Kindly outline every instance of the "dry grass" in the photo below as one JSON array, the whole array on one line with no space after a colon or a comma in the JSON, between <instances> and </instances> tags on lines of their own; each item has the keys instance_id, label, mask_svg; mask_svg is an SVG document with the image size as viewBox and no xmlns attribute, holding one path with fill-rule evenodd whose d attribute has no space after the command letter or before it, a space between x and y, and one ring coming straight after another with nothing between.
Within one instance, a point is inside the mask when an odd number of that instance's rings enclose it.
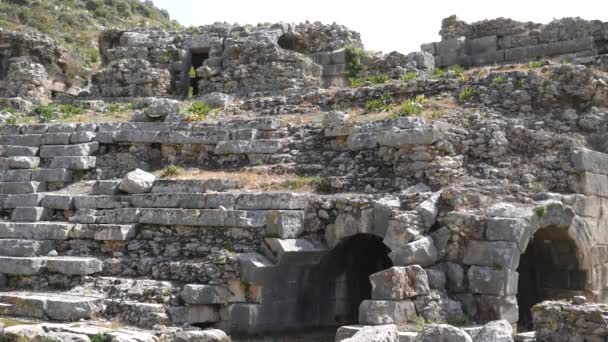
<instances>
[{"instance_id":1,"label":"dry grass","mask_svg":"<svg viewBox=\"0 0 608 342\"><path fill-rule=\"evenodd\" d=\"M256 170L232 171L214 171L195 169L184 169L180 168L178 173L164 178L167 179L217 179L238 180L244 190L262 190L266 191L277 190L288 190L298 192L313 192L320 181L319 177L312 177L300 176L290 173L277 174L271 172L267 169L263 168ZM155 175L160 176L165 169L154 172Z\"/></svg>"}]
</instances>

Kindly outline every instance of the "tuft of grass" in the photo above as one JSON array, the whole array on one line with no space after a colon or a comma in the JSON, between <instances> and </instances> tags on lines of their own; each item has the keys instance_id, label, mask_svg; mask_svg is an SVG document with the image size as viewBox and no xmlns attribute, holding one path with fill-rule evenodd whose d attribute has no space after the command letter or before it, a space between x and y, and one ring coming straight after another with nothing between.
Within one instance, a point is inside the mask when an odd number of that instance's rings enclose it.
<instances>
[{"instance_id":1,"label":"tuft of grass","mask_svg":"<svg viewBox=\"0 0 608 342\"><path fill-rule=\"evenodd\" d=\"M372 75L364 77L350 77L349 80L351 86L354 87L359 87L363 86L366 82L370 82L374 85L383 84L389 81L390 77L386 74L380 74L376 75Z\"/></svg>"},{"instance_id":2,"label":"tuft of grass","mask_svg":"<svg viewBox=\"0 0 608 342\"><path fill-rule=\"evenodd\" d=\"M106 107L109 112L113 114L116 113L120 112L124 109L123 108L120 103L111 103L106 106L108 107Z\"/></svg>"},{"instance_id":3,"label":"tuft of grass","mask_svg":"<svg viewBox=\"0 0 608 342\"><path fill-rule=\"evenodd\" d=\"M17 124L17 116L15 115L10 115L10 116L6 118L6 124L13 125Z\"/></svg>"},{"instance_id":4,"label":"tuft of grass","mask_svg":"<svg viewBox=\"0 0 608 342\"><path fill-rule=\"evenodd\" d=\"M95 335L90 338L91 342L111 342L112 338L110 335L104 333L100 333Z\"/></svg>"},{"instance_id":5,"label":"tuft of grass","mask_svg":"<svg viewBox=\"0 0 608 342\"><path fill-rule=\"evenodd\" d=\"M83 108L82 107L70 104L63 104L58 106L58 111L63 114L64 119L65 118L70 117L77 115L83 114L85 112Z\"/></svg>"},{"instance_id":6,"label":"tuft of grass","mask_svg":"<svg viewBox=\"0 0 608 342\"><path fill-rule=\"evenodd\" d=\"M40 105L34 108L33 112L38 118L41 123L46 123L51 121L57 118L57 109L54 105L50 104L48 105Z\"/></svg>"},{"instance_id":7,"label":"tuft of grass","mask_svg":"<svg viewBox=\"0 0 608 342\"><path fill-rule=\"evenodd\" d=\"M417 332L421 332L423 330L425 323L426 323L424 318L420 316L417 316L413 318L412 317L411 322L415 324L415 328L413 329Z\"/></svg>"},{"instance_id":8,"label":"tuft of grass","mask_svg":"<svg viewBox=\"0 0 608 342\"><path fill-rule=\"evenodd\" d=\"M530 61L529 63L529 67L532 69L537 69L541 68L546 64L542 61Z\"/></svg>"},{"instance_id":9,"label":"tuft of grass","mask_svg":"<svg viewBox=\"0 0 608 342\"><path fill-rule=\"evenodd\" d=\"M408 71L402 76L402 80L405 81L410 81L416 79L417 77L418 76L416 72L412 71Z\"/></svg>"},{"instance_id":10,"label":"tuft of grass","mask_svg":"<svg viewBox=\"0 0 608 342\"><path fill-rule=\"evenodd\" d=\"M392 100L392 98L390 94L385 92L379 99L370 99L366 104L366 110L369 112L382 112L387 111L391 108L390 107Z\"/></svg>"},{"instance_id":11,"label":"tuft of grass","mask_svg":"<svg viewBox=\"0 0 608 342\"><path fill-rule=\"evenodd\" d=\"M464 101L470 98L476 94L476 92L474 88L470 86L465 86L460 92L458 96L459 99Z\"/></svg>"},{"instance_id":12,"label":"tuft of grass","mask_svg":"<svg viewBox=\"0 0 608 342\"><path fill-rule=\"evenodd\" d=\"M534 210L535 214L540 218L542 219L543 218L547 215L547 210L546 206L542 205L535 207Z\"/></svg>"},{"instance_id":13,"label":"tuft of grass","mask_svg":"<svg viewBox=\"0 0 608 342\"><path fill-rule=\"evenodd\" d=\"M216 113L220 110L217 108L213 108L203 102L199 101L194 101L187 110L186 120L191 121L200 121L205 120L210 113Z\"/></svg>"},{"instance_id":14,"label":"tuft of grass","mask_svg":"<svg viewBox=\"0 0 608 342\"><path fill-rule=\"evenodd\" d=\"M535 193L542 193L546 192L546 188L544 184L545 183L540 182L536 181L538 182L533 182L529 184L529 189L533 191Z\"/></svg>"},{"instance_id":15,"label":"tuft of grass","mask_svg":"<svg viewBox=\"0 0 608 342\"><path fill-rule=\"evenodd\" d=\"M525 86L524 80L520 79L515 82L515 88L519 89L523 89Z\"/></svg>"},{"instance_id":16,"label":"tuft of grass","mask_svg":"<svg viewBox=\"0 0 608 342\"><path fill-rule=\"evenodd\" d=\"M414 100L410 99L406 100L401 103L399 111L395 112L394 116L398 117L415 116L419 116L424 110L424 104L426 101L425 95L419 95Z\"/></svg>"},{"instance_id":17,"label":"tuft of grass","mask_svg":"<svg viewBox=\"0 0 608 342\"><path fill-rule=\"evenodd\" d=\"M307 187L312 187L316 188L321 184L322 180L320 176L296 176L295 178L285 181L281 185L284 189L291 190L301 190Z\"/></svg>"},{"instance_id":18,"label":"tuft of grass","mask_svg":"<svg viewBox=\"0 0 608 342\"><path fill-rule=\"evenodd\" d=\"M169 165L161 171L160 176L162 178L175 177L180 175L182 171L181 168L178 167L174 165Z\"/></svg>"},{"instance_id":19,"label":"tuft of grass","mask_svg":"<svg viewBox=\"0 0 608 342\"><path fill-rule=\"evenodd\" d=\"M442 77L446 75L447 75L448 71L446 69L442 68L435 68L434 70L433 68L432 76L438 78Z\"/></svg>"},{"instance_id":20,"label":"tuft of grass","mask_svg":"<svg viewBox=\"0 0 608 342\"><path fill-rule=\"evenodd\" d=\"M505 81L504 74L500 74L495 77L494 76L493 83L496 84L503 84Z\"/></svg>"},{"instance_id":21,"label":"tuft of grass","mask_svg":"<svg viewBox=\"0 0 608 342\"><path fill-rule=\"evenodd\" d=\"M7 112L11 114L15 114L19 112L16 108L12 107L8 106L10 107L6 107L3 109L6 113Z\"/></svg>"},{"instance_id":22,"label":"tuft of grass","mask_svg":"<svg viewBox=\"0 0 608 342\"><path fill-rule=\"evenodd\" d=\"M457 66L453 66L451 69L454 73L456 77L461 78L463 76L464 72L464 70L462 66L456 65Z\"/></svg>"}]
</instances>

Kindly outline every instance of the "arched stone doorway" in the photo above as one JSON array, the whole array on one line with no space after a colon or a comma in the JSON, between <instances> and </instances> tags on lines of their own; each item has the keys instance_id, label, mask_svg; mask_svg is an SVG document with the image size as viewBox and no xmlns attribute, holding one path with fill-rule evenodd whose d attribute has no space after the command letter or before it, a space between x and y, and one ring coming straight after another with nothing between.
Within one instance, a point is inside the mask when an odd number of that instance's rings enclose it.
<instances>
[{"instance_id":1,"label":"arched stone doorway","mask_svg":"<svg viewBox=\"0 0 608 342\"><path fill-rule=\"evenodd\" d=\"M280 47L284 49L289 50L295 51L301 53L307 53L307 48L306 43L304 39L300 34L292 32L287 32L279 37L277 42Z\"/></svg>"},{"instance_id":2,"label":"arched stone doorway","mask_svg":"<svg viewBox=\"0 0 608 342\"><path fill-rule=\"evenodd\" d=\"M393 266L391 260L388 256L391 250L382 242L382 238L371 234L358 234L344 239L329 252L321 261L319 265L319 283L315 286L319 286L320 318L321 326L335 326L358 323L359 306L363 300L371 298L371 283L369 279L370 275Z\"/></svg>"},{"instance_id":3,"label":"arched stone doorway","mask_svg":"<svg viewBox=\"0 0 608 342\"><path fill-rule=\"evenodd\" d=\"M521 256L519 266L517 270L519 274L517 299L519 310L519 318L518 325L520 330L528 331L533 329L530 309L537 303L547 300L569 299L575 295L585 295L589 275L580 256L581 252L575 241L563 227L551 226L537 230L530 240L525 251Z\"/></svg>"}]
</instances>

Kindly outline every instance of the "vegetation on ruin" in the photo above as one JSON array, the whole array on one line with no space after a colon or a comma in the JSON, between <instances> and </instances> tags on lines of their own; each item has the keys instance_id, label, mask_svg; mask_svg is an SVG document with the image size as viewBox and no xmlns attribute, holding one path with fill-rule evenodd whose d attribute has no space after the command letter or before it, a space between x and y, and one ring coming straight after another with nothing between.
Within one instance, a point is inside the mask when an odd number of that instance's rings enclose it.
<instances>
[{"instance_id":1,"label":"vegetation on ruin","mask_svg":"<svg viewBox=\"0 0 608 342\"><path fill-rule=\"evenodd\" d=\"M206 119L209 114L214 114L219 112L219 108L214 108L205 103L201 101L193 101L190 105L186 110L186 121L201 121Z\"/></svg>"},{"instance_id":2,"label":"vegetation on ruin","mask_svg":"<svg viewBox=\"0 0 608 342\"><path fill-rule=\"evenodd\" d=\"M398 111L393 114L397 117L418 116L423 112L424 108L424 103L426 102L426 98L422 95L420 95L413 99L408 99L402 102Z\"/></svg>"},{"instance_id":3,"label":"vegetation on ruin","mask_svg":"<svg viewBox=\"0 0 608 342\"><path fill-rule=\"evenodd\" d=\"M534 209L535 213L538 217L539 218L544 218L547 214L547 210L546 206L542 205L540 205Z\"/></svg>"},{"instance_id":4,"label":"vegetation on ruin","mask_svg":"<svg viewBox=\"0 0 608 342\"><path fill-rule=\"evenodd\" d=\"M402 76L402 80L405 81L410 81L416 79L417 77L418 76L416 72L412 71L408 71Z\"/></svg>"},{"instance_id":5,"label":"vegetation on ruin","mask_svg":"<svg viewBox=\"0 0 608 342\"><path fill-rule=\"evenodd\" d=\"M160 176L162 178L166 178L179 176L182 171L178 166L173 165L169 165L161 171Z\"/></svg>"},{"instance_id":6,"label":"vegetation on ruin","mask_svg":"<svg viewBox=\"0 0 608 342\"><path fill-rule=\"evenodd\" d=\"M111 336L107 334L100 333L91 337L91 342L108 342L112 341L112 337Z\"/></svg>"},{"instance_id":7,"label":"vegetation on ruin","mask_svg":"<svg viewBox=\"0 0 608 342\"><path fill-rule=\"evenodd\" d=\"M373 75L362 77L349 77L349 81L351 86L354 87L360 87L364 85L368 82L372 84L373 85L383 84L389 81L390 77L386 74L376 74L378 75Z\"/></svg>"},{"instance_id":8,"label":"vegetation on ruin","mask_svg":"<svg viewBox=\"0 0 608 342\"><path fill-rule=\"evenodd\" d=\"M368 54L365 50L359 47L353 46L346 46L345 48L347 64L346 65L346 72L348 76L352 78L356 78L360 76L360 74L366 70L366 62Z\"/></svg>"},{"instance_id":9,"label":"vegetation on ruin","mask_svg":"<svg viewBox=\"0 0 608 342\"><path fill-rule=\"evenodd\" d=\"M458 96L458 98L462 101L466 100L470 98L476 94L475 88L474 88L470 86L464 86L466 87L462 88Z\"/></svg>"},{"instance_id":10,"label":"vegetation on ruin","mask_svg":"<svg viewBox=\"0 0 608 342\"><path fill-rule=\"evenodd\" d=\"M370 99L366 104L366 110L369 112L373 113L382 112L390 110L392 99L391 95L390 94L385 92L380 98L374 99Z\"/></svg>"},{"instance_id":11,"label":"vegetation on ruin","mask_svg":"<svg viewBox=\"0 0 608 342\"><path fill-rule=\"evenodd\" d=\"M78 65L70 65L75 69L95 67L100 61L100 57L97 45L99 31L104 28L162 27L168 29L173 29L179 27L178 23L170 19L168 12L155 7L151 1L127 0L8 0L0 2L0 28L19 31L39 31L57 40L60 44L77 57Z\"/></svg>"},{"instance_id":12,"label":"vegetation on ruin","mask_svg":"<svg viewBox=\"0 0 608 342\"><path fill-rule=\"evenodd\" d=\"M545 62L543 61L530 61L529 63L529 67L532 69L537 69L542 68L545 64Z\"/></svg>"}]
</instances>

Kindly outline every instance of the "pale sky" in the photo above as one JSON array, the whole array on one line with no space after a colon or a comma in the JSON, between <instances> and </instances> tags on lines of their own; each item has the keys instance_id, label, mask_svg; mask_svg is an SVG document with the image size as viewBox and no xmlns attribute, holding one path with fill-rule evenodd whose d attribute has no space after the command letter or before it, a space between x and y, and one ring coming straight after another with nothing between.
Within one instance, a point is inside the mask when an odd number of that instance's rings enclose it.
<instances>
[{"instance_id":1,"label":"pale sky","mask_svg":"<svg viewBox=\"0 0 608 342\"><path fill-rule=\"evenodd\" d=\"M550 22L553 18L572 17L580 16L585 19L596 19L608 22L608 0L578 0L574 1L556 0L429 0L425 1L391 0L303 0L299 1L279 0L152 0L159 7L168 10L172 18L184 25L199 25L223 22L246 24L255 24L261 22L289 22L320 21L324 23L339 23L361 33L366 49L386 52L397 51L405 53L419 50L420 44L441 40L438 34L441 24L441 19L453 14L468 22L499 17L506 17L521 21Z\"/></svg>"}]
</instances>

